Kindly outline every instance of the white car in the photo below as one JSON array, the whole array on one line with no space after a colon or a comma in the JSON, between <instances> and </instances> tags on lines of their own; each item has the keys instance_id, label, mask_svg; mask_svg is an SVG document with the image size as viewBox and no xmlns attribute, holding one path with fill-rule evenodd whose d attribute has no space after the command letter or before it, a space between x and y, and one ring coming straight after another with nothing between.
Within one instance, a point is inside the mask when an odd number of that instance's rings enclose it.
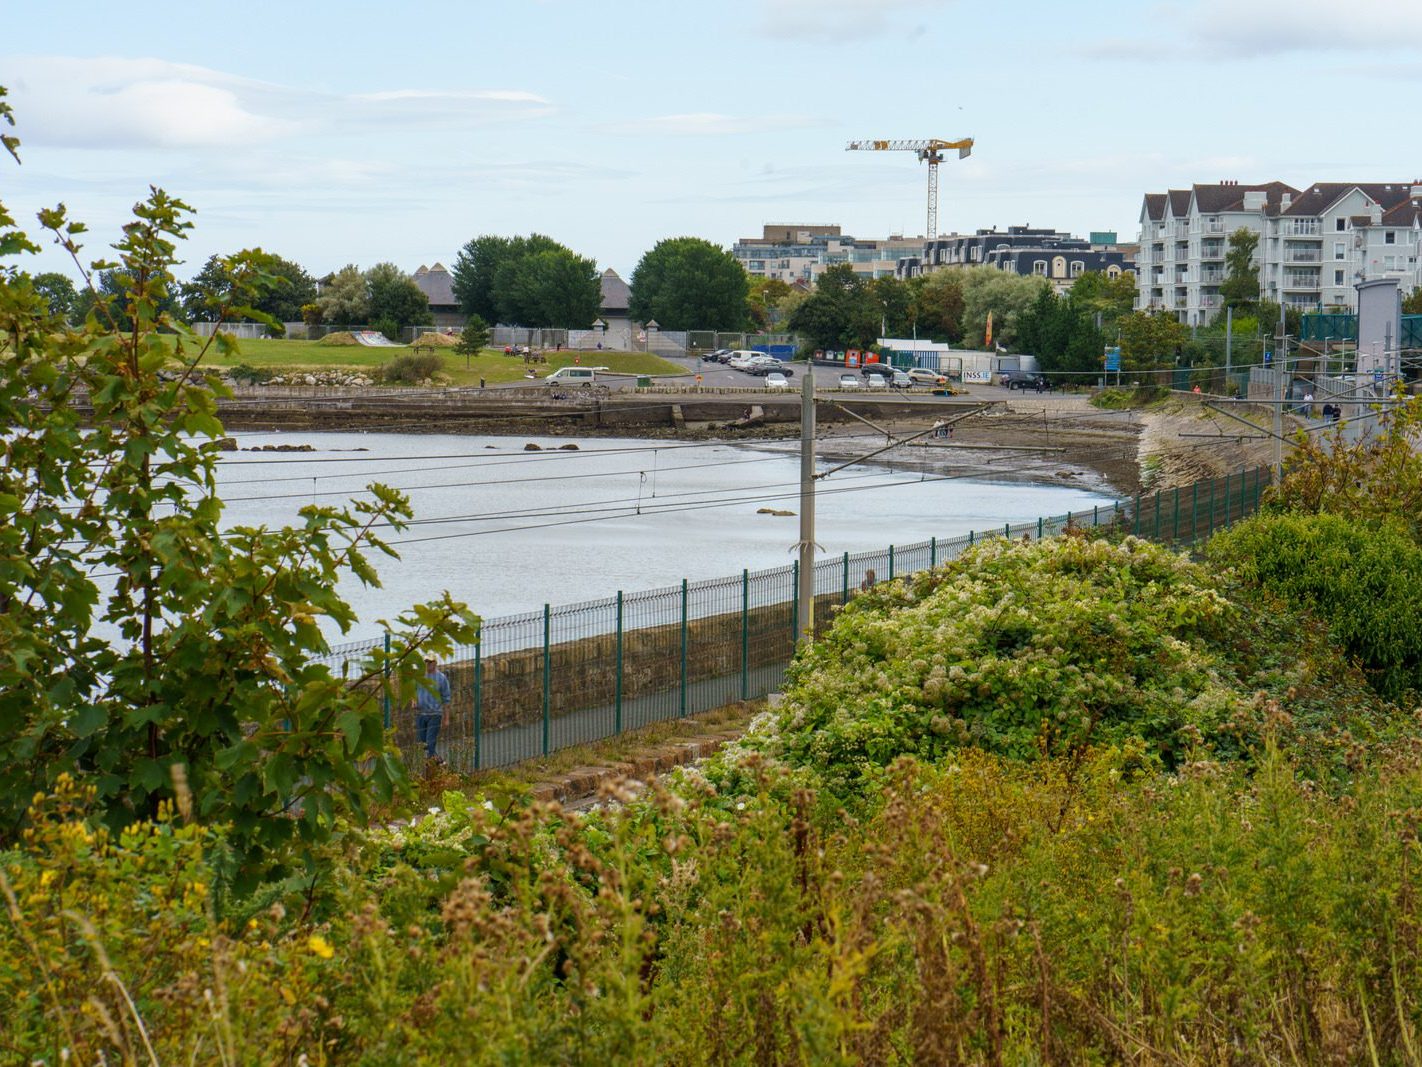
<instances>
[{"instance_id":1,"label":"white car","mask_svg":"<svg viewBox=\"0 0 1422 1067\"><path fill-rule=\"evenodd\" d=\"M912 368L907 371L908 376L914 384L934 386L947 386L947 377L935 371L924 368Z\"/></svg>"},{"instance_id":2,"label":"white car","mask_svg":"<svg viewBox=\"0 0 1422 1067\"><path fill-rule=\"evenodd\" d=\"M858 389L862 387L862 383L856 375L845 373L839 375L838 382L838 388L843 389Z\"/></svg>"},{"instance_id":3,"label":"white car","mask_svg":"<svg viewBox=\"0 0 1422 1067\"><path fill-rule=\"evenodd\" d=\"M887 388L890 379L882 374L876 373L874 374L865 374L863 381L864 388L875 389Z\"/></svg>"},{"instance_id":4,"label":"white car","mask_svg":"<svg viewBox=\"0 0 1422 1067\"><path fill-rule=\"evenodd\" d=\"M789 385L789 381L784 374L778 371L772 371L765 376L765 387L768 389L788 389Z\"/></svg>"}]
</instances>

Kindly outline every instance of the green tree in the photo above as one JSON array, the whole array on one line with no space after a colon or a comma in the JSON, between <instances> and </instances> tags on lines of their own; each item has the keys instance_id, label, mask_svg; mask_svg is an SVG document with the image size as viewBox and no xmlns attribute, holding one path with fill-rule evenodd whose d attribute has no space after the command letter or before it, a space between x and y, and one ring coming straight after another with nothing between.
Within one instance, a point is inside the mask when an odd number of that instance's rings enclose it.
<instances>
[{"instance_id":1,"label":"green tree","mask_svg":"<svg viewBox=\"0 0 1422 1067\"><path fill-rule=\"evenodd\" d=\"M993 318L993 344L1011 347L1015 342L1018 317L1035 301L1041 289L1050 285L1045 278L1034 275L1025 276L986 266L960 268L948 268L959 272L963 294L964 343L972 347L984 347L986 321L990 311Z\"/></svg>"},{"instance_id":2,"label":"green tree","mask_svg":"<svg viewBox=\"0 0 1422 1067\"><path fill-rule=\"evenodd\" d=\"M1148 370L1176 364L1176 352L1189 340L1189 331L1174 315L1167 312L1153 313L1138 311L1121 318L1118 323L1123 370Z\"/></svg>"},{"instance_id":3,"label":"green tree","mask_svg":"<svg viewBox=\"0 0 1422 1067\"><path fill-rule=\"evenodd\" d=\"M1414 315L1422 315L1422 286L1414 289L1409 295L1404 298L1402 305L1402 310L1403 314Z\"/></svg>"},{"instance_id":4,"label":"green tree","mask_svg":"<svg viewBox=\"0 0 1422 1067\"><path fill-rule=\"evenodd\" d=\"M428 306L428 298L411 277L393 263L386 262L377 264L366 271L364 277L367 293L369 315L372 325L386 333L393 340L399 340L408 327L433 324L433 317Z\"/></svg>"},{"instance_id":5,"label":"green tree","mask_svg":"<svg viewBox=\"0 0 1422 1067\"><path fill-rule=\"evenodd\" d=\"M469 316L459 336L455 349L456 354L463 355L466 359L466 368L472 357L478 356L484 348L488 346L491 335L491 331L485 320L477 314Z\"/></svg>"},{"instance_id":6,"label":"green tree","mask_svg":"<svg viewBox=\"0 0 1422 1067\"><path fill-rule=\"evenodd\" d=\"M879 306L867 281L855 273L851 265L846 263L830 267L819 276L814 292L795 309L788 323L790 329L804 338L810 347L833 349L869 346L877 335L881 319Z\"/></svg>"},{"instance_id":7,"label":"green tree","mask_svg":"<svg viewBox=\"0 0 1422 1067\"><path fill-rule=\"evenodd\" d=\"M365 325L369 318L370 310L368 289L364 275L356 265L348 264L325 279L315 302L320 311L322 321L328 324L346 326Z\"/></svg>"},{"instance_id":8,"label":"green tree","mask_svg":"<svg viewBox=\"0 0 1422 1067\"><path fill-rule=\"evenodd\" d=\"M1137 295L1137 288L1134 276L1125 272L1112 277L1098 271L1086 271L1074 281L1070 291L1071 300L1076 307L1094 316L1100 314L1102 330L1109 329L1121 316L1129 314L1133 309Z\"/></svg>"},{"instance_id":9,"label":"green tree","mask_svg":"<svg viewBox=\"0 0 1422 1067\"><path fill-rule=\"evenodd\" d=\"M1260 299L1259 269L1254 259L1260 236L1252 230L1242 227L1229 234L1226 256L1226 276L1220 286L1219 292L1227 308L1247 309L1258 303Z\"/></svg>"},{"instance_id":10,"label":"green tree","mask_svg":"<svg viewBox=\"0 0 1422 1067\"><path fill-rule=\"evenodd\" d=\"M909 282L913 318L921 335L950 343L962 340L964 307L962 272L955 269L942 269L918 276Z\"/></svg>"},{"instance_id":11,"label":"green tree","mask_svg":"<svg viewBox=\"0 0 1422 1067\"><path fill-rule=\"evenodd\" d=\"M280 324L302 321L302 306L316 300L317 290L315 281L298 263L254 249L255 254L266 257L276 282L272 290L257 297L250 309L257 314L246 314L240 309L234 309L233 317L240 321L257 321ZM188 322L205 321L216 308L230 304L231 282L228 272L231 257L212 255L201 270L180 289L183 312Z\"/></svg>"},{"instance_id":12,"label":"green tree","mask_svg":"<svg viewBox=\"0 0 1422 1067\"><path fill-rule=\"evenodd\" d=\"M1019 315L1015 347L1022 351L1035 354L1043 371L1094 373L1101 371L1104 348L1104 337L1094 324L1094 313L1078 305L1074 293L1059 297L1049 286L1041 290L1033 304Z\"/></svg>"},{"instance_id":13,"label":"green tree","mask_svg":"<svg viewBox=\"0 0 1422 1067\"><path fill-rule=\"evenodd\" d=\"M748 317L749 278L741 265L728 251L700 238L681 237L662 240L643 256L631 275L629 313L637 321L655 320L664 330L735 330L744 328Z\"/></svg>"},{"instance_id":14,"label":"green tree","mask_svg":"<svg viewBox=\"0 0 1422 1067\"><path fill-rule=\"evenodd\" d=\"M782 320L782 309L783 303L793 290L786 282L776 278L761 276L751 276L749 282L747 305L751 319L755 327L762 331L775 331Z\"/></svg>"},{"instance_id":15,"label":"green tree","mask_svg":"<svg viewBox=\"0 0 1422 1067\"><path fill-rule=\"evenodd\" d=\"M44 297L52 315L67 322L72 320L78 303L78 292L72 280L67 275L56 272L42 272L32 278L34 289Z\"/></svg>"},{"instance_id":16,"label":"green tree","mask_svg":"<svg viewBox=\"0 0 1422 1067\"><path fill-rule=\"evenodd\" d=\"M569 328L586 328L597 318L601 303L600 279L594 261L581 257L548 236L533 234L527 237L479 236L466 244L456 258L453 272L453 288L465 314L477 314L488 322Z\"/></svg>"},{"instance_id":17,"label":"green tree","mask_svg":"<svg viewBox=\"0 0 1422 1067\"><path fill-rule=\"evenodd\" d=\"M402 782L402 764L384 737L380 700L381 679L403 688L416 683L421 649L443 652L475 637L473 616L447 597L402 616L390 658L381 650L366 658L351 677L337 676L319 657L331 650L317 622L326 617L345 632L355 616L334 588L343 571L375 583L371 554L394 554L375 531L402 528L411 511L404 496L379 485L353 507L307 506L297 527L225 529L215 481L222 427L215 412L222 385L201 369L210 351L236 351L231 337L197 338L166 310L177 244L189 226L187 205L154 188L114 246L118 261L92 265L110 273L114 292L94 285L94 307L80 331L56 330L44 296L12 265L0 270L0 451L0 798L0 849L16 842L30 798L71 773L93 787L105 821L120 829L173 803L207 823L227 825L230 858L221 861L240 886L314 862L313 847L333 833L341 816L363 819L368 804ZM277 282L268 259L246 253L228 261L234 301L246 305ZM60 208L41 212L40 223L79 264L81 227ZM0 206L0 253L7 257L39 250Z\"/></svg>"}]
</instances>

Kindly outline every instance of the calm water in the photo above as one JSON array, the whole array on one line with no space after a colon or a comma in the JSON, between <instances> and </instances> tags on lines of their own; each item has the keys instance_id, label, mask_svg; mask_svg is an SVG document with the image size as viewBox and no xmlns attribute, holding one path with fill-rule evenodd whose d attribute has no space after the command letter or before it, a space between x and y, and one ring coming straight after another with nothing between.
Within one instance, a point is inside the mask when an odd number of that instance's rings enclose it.
<instances>
[{"instance_id":1,"label":"calm water","mask_svg":"<svg viewBox=\"0 0 1422 1067\"><path fill-rule=\"evenodd\" d=\"M377 620L447 590L487 617L638 590L787 564L798 535L798 517L758 514L760 507L798 512L799 457L784 445L747 446L608 439L502 438L437 435L290 433L237 435L244 448L270 443L312 444L316 453L231 453L220 466L219 479L229 525L283 525L308 503L336 504L356 496L373 480L399 488L411 497L417 522L401 534L386 533L398 546L401 560L377 560L384 588L368 589L349 579L341 587L362 620L350 640L378 634ZM828 556L967 533L1107 503L1108 496L1069 488L919 476L875 467L853 467L820 482L816 538ZM529 440L550 450L575 442L580 451L525 452Z\"/></svg>"}]
</instances>

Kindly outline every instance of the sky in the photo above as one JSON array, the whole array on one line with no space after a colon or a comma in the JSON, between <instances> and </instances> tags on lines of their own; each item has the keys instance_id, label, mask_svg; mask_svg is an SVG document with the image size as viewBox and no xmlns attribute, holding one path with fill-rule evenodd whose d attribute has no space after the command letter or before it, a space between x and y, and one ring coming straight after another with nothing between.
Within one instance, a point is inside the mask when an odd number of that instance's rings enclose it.
<instances>
[{"instance_id":1,"label":"sky","mask_svg":"<svg viewBox=\"0 0 1422 1067\"><path fill-rule=\"evenodd\" d=\"M1207 181L1409 181L1422 176L1415 101L1422 90L1422 0L723 0L696 4L666 0L406 0L402 3L150 1L140 6L54 0L11 7L0 40L0 83L9 89L23 165L0 159L0 202L24 222L60 201L91 227L85 258L102 257L135 203L155 184L197 209L180 276L194 273L208 256L260 245L322 275L347 263L451 264L462 244L479 235L545 233L626 277L658 239L694 235L725 247L771 223L832 223L861 238L925 232L926 168L909 152L846 152L850 139L974 137L973 155L940 166L939 232L1021 224L1136 236L1142 193ZM26 267L78 272L56 249Z\"/></svg>"}]
</instances>

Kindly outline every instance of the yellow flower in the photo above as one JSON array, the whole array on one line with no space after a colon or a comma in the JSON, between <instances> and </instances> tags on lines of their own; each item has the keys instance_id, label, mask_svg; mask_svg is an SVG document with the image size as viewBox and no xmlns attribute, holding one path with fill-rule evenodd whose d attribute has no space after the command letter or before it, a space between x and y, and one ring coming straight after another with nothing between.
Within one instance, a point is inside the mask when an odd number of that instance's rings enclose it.
<instances>
[{"instance_id":1,"label":"yellow flower","mask_svg":"<svg viewBox=\"0 0 1422 1067\"><path fill-rule=\"evenodd\" d=\"M334 950L326 939L319 935L312 935L308 938L307 946L314 954L323 959L330 959L334 954Z\"/></svg>"}]
</instances>

